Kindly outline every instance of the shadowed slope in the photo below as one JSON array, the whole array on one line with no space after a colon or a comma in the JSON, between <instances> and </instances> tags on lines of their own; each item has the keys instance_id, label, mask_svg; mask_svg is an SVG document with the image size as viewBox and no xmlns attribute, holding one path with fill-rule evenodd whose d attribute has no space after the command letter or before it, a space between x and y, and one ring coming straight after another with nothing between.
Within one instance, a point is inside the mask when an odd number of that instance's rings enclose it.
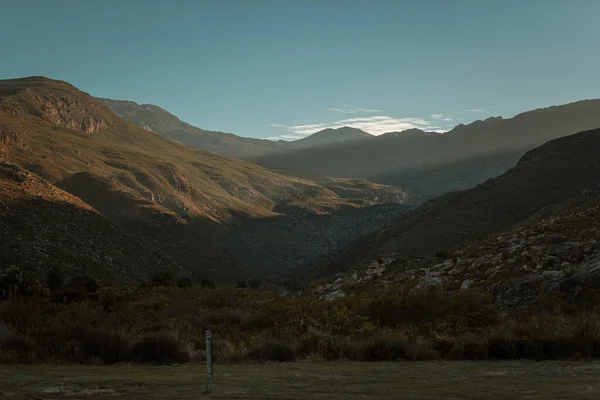
<instances>
[{"instance_id":1,"label":"shadowed slope","mask_svg":"<svg viewBox=\"0 0 600 400\"><path fill-rule=\"evenodd\" d=\"M360 260L367 260L384 253L396 253L400 255L417 255L448 249L452 247L510 227L524 220L546 206L561 203L580 194L582 190L600 183L600 129L595 129L551 141L525 154L516 166L507 172L472 189L446 194L425 203L419 207L395 220L392 227L357 244L336 264L340 266Z\"/></svg>"},{"instance_id":2,"label":"shadowed slope","mask_svg":"<svg viewBox=\"0 0 600 400\"><path fill-rule=\"evenodd\" d=\"M139 283L148 279L154 274L161 271L168 271L175 274L180 272L176 263L162 252L149 246L120 226L111 223L90 206L78 198L55 187L36 176L13 165L0 163L0 265L7 266L14 265L38 278L43 279L48 268L58 266L68 277L89 272L104 283Z\"/></svg>"}]
</instances>

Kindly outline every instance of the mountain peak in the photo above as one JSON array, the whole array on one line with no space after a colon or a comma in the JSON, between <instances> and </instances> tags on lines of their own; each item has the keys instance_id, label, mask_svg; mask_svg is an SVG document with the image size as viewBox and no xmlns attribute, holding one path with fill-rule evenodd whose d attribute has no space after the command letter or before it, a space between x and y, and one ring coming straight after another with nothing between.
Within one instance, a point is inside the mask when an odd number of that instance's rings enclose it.
<instances>
[{"instance_id":1,"label":"mountain peak","mask_svg":"<svg viewBox=\"0 0 600 400\"><path fill-rule=\"evenodd\" d=\"M347 126L336 128L328 128L315 133L305 138L293 142L295 148L304 148L320 146L332 144L337 144L344 142L367 139L374 136L360 129Z\"/></svg>"}]
</instances>

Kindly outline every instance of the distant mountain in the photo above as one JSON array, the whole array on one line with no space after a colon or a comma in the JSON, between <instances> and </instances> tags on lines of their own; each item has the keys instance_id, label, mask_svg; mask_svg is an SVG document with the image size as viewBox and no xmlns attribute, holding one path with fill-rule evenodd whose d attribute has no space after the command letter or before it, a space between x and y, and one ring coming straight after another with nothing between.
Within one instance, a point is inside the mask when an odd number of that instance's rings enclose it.
<instances>
[{"instance_id":1,"label":"distant mountain","mask_svg":"<svg viewBox=\"0 0 600 400\"><path fill-rule=\"evenodd\" d=\"M373 136L359 129L344 127L336 129L326 129L299 140L295 141L272 140L247 138L228 133L204 130L184 122L174 115L157 106L149 104L138 104L132 101L116 100L105 98L95 98L100 102L108 106L114 113L144 129L185 145L214 153L242 159L250 158L275 153L286 153L294 150L345 143L372 137Z\"/></svg>"},{"instance_id":2,"label":"distant mountain","mask_svg":"<svg viewBox=\"0 0 600 400\"><path fill-rule=\"evenodd\" d=\"M417 128L408 129L403 131L393 132L389 132L382 135L379 137L385 138L389 138L393 137L398 138L415 138L427 136L439 135L442 133L434 132L427 132Z\"/></svg>"},{"instance_id":3,"label":"distant mountain","mask_svg":"<svg viewBox=\"0 0 600 400\"><path fill-rule=\"evenodd\" d=\"M358 129L346 126L335 129L326 129L315 133L305 138L291 142L287 146L287 150L291 150L314 147L326 146L334 144L338 144L373 138L373 135Z\"/></svg>"},{"instance_id":4,"label":"distant mountain","mask_svg":"<svg viewBox=\"0 0 600 400\"><path fill-rule=\"evenodd\" d=\"M105 98L97 98L97 100L106 105L116 114L129 121L145 129L185 145L214 153L238 158L242 158L260 155L283 150L286 142L276 142L271 140L246 138L229 133L210 131L201 129L184 122L174 115L157 106L149 104L140 104L130 101L116 100Z\"/></svg>"},{"instance_id":5,"label":"distant mountain","mask_svg":"<svg viewBox=\"0 0 600 400\"><path fill-rule=\"evenodd\" d=\"M314 179L324 176L339 177L358 177L385 184L391 184L403 188L415 199L424 200L446 192L471 187L511 168L525 152L550 140L600 126L600 100L585 100L561 106L557 106L526 112L509 119L491 118L466 125L459 125L445 134L426 134L418 130L386 134L365 141L344 143L329 147L302 149L284 154L272 154L251 158L253 162L284 173Z\"/></svg>"},{"instance_id":6,"label":"distant mountain","mask_svg":"<svg viewBox=\"0 0 600 400\"><path fill-rule=\"evenodd\" d=\"M356 179L323 179L318 182L281 175L252 163L188 147L131 123L115 114L106 106L68 83L40 77L0 80L0 161L8 166L0 174L0 261L40 274L53 263L64 263L70 271L92 273L106 280L137 281L163 267L179 269L179 265L197 277L232 282L242 279L281 279L289 269L327 261L347 244L376 229L405 210L408 197L398 188ZM157 120L145 119L155 126L169 126L180 122L166 117ZM160 114L150 106L152 116Z\"/></svg>"},{"instance_id":7,"label":"distant mountain","mask_svg":"<svg viewBox=\"0 0 600 400\"><path fill-rule=\"evenodd\" d=\"M577 197L590 188L598 188L600 183L600 128L553 140L526 153L512 169L471 189L446 194L425 203L410 212L395 219L391 227L355 243L337 265L341 266L361 260L370 260L382 254L395 254L415 256L450 250L456 246L482 238L489 234L507 229L535 215L545 208L566 202ZM551 217L553 210L548 208L545 217Z\"/></svg>"}]
</instances>

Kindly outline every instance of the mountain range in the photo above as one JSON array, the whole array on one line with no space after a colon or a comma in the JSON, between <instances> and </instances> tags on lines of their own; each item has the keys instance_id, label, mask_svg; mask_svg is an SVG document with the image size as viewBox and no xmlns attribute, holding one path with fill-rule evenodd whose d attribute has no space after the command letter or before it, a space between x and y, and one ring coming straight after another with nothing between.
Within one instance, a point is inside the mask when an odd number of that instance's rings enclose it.
<instances>
[{"instance_id":1,"label":"mountain range","mask_svg":"<svg viewBox=\"0 0 600 400\"><path fill-rule=\"evenodd\" d=\"M504 172L516 164L524 153L552 139L600 126L600 100L587 100L525 112L508 119L496 117L475 121L466 125L460 124L444 134L413 129L374 136L355 128L347 127L322 130L303 139L287 142L250 139L228 134L204 131L186 124L171 114L155 106L105 99L99 99L119 115L140 126L193 147L248 160L284 174L318 180L325 177L360 178L379 183L400 187L410 195L414 204L451 191L469 188Z\"/></svg>"},{"instance_id":2,"label":"mountain range","mask_svg":"<svg viewBox=\"0 0 600 400\"><path fill-rule=\"evenodd\" d=\"M373 136L361 130L345 127L334 129L327 129L299 140L293 141L255 139L238 136L234 134L204 130L184 122L174 115L156 105L146 104L140 104L130 101L116 100L105 98L95 98L100 102L106 105L116 114L146 130L157 133L164 137L188 146L219 154L237 158L249 158L271 153L286 152L294 150L352 141L367 138Z\"/></svg>"},{"instance_id":3,"label":"mountain range","mask_svg":"<svg viewBox=\"0 0 600 400\"><path fill-rule=\"evenodd\" d=\"M358 142L343 143L334 147L322 147L298 150L285 153L273 153L249 159L258 164L287 174L315 179L322 176L343 177L359 177L380 183L402 187L417 203L450 191L468 188L500 174L513 166L524 153L550 140L600 126L600 100L586 100L558 106L529 111L508 119L497 117L458 126L443 134L395 134L386 134Z\"/></svg>"},{"instance_id":4,"label":"mountain range","mask_svg":"<svg viewBox=\"0 0 600 400\"><path fill-rule=\"evenodd\" d=\"M93 97L67 83L39 77L0 81L0 263L14 265L40 276L51 266L60 265L69 274L88 272L106 282L139 283L162 271L176 275L232 282L243 279L273 279L318 277L368 263L383 256L402 258L444 253L517 225L548 208L568 201L599 182L599 152L600 100L588 100L526 112L509 119L493 118L458 126L445 134L412 130L375 136L351 127L324 130L294 143L252 139L194 128L159 107Z\"/></svg>"},{"instance_id":5,"label":"mountain range","mask_svg":"<svg viewBox=\"0 0 600 400\"><path fill-rule=\"evenodd\" d=\"M38 77L0 81L0 155L5 165L31 175L33 181L46 181L48 192L63 191L76 197L69 207L83 208L102 217L104 225L119 225L141 242L169 256L179 265L199 277L230 281L282 276L292 267L328 258L361 235L377 228L393 215L403 211L408 198L399 188L369 182L362 179L324 179L318 182L278 174L252 163L187 147L126 121L89 95L64 82ZM25 263L26 269L41 270L44 265L64 262L62 254L74 250L63 248L38 260L36 266ZM11 263L18 259L17 250L7 246L11 241L11 228L6 226L0 245ZM29 229L27 238L18 237L24 243L35 243L37 232ZM72 231L62 226L60 243L68 243ZM43 197L31 203L43 208L49 207ZM124 265L123 274L139 276ZM41 230L51 229L43 224ZM4 185L0 191L9 189Z\"/></svg>"},{"instance_id":6,"label":"mountain range","mask_svg":"<svg viewBox=\"0 0 600 400\"><path fill-rule=\"evenodd\" d=\"M594 129L550 141L522 156L517 165L499 176L470 189L448 193L431 200L397 218L386 228L355 243L346 255L337 261L341 269L360 260L365 263L382 254L412 257L439 252L450 252L460 246L484 238L488 235L517 225L545 209L569 201L588 189L599 187L600 179L600 129Z\"/></svg>"}]
</instances>

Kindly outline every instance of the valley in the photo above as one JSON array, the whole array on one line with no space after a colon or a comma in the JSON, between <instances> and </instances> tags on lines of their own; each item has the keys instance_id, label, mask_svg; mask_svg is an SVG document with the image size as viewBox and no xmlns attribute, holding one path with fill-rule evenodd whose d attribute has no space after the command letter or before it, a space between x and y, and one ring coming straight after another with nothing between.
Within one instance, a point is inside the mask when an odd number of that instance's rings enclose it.
<instances>
[{"instance_id":1,"label":"valley","mask_svg":"<svg viewBox=\"0 0 600 400\"><path fill-rule=\"evenodd\" d=\"M406 209L408 197L401 189L358 179L323 179L315 181L281 175L248 162L186 147L126 122L90 96L65 83L38 77L0 82L0 128L6 138L1 150L5 164L20 168L45 180L57 190L61 189L71 194L110 223L120 225L138 238L172 257L178 264L198 278L232 282L244 279L283 279L289 271L301 265L324 261L341 251L344 246L377 228ZM17 260L11 249L4 249L9 260ZM299 241L297 237L308 237L309 241ZM31 270L36 271L44 267L39 265Z\"/></svg>"}]
</instances>

